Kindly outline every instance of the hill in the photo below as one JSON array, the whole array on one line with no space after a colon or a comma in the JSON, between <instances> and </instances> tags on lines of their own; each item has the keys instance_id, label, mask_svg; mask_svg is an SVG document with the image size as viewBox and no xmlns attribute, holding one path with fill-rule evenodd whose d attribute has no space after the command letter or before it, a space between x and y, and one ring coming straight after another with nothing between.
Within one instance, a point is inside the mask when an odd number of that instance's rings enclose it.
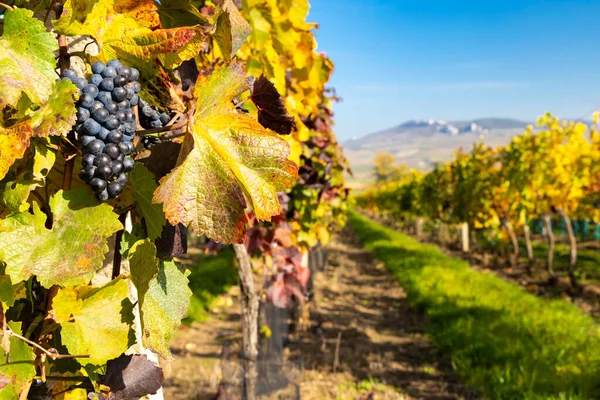
<instances>
[{"instance_id":1,"label":"hill","mask_svg":"<svg viewBox=\"0 0 600 400\"><path fill-rule=\"evenodd\" d=\"M426 170L432 167L435 162L448 160L452 157L455 150L459 148L470 149L475 142L483 141L490 146L506 145L516 135L524 130L529 123L515 119L503 118L481 118L468 121L422 120L410 120L392 128L366 135L362 137L344 142L345 153L349 160L354 172L354 176L350 181L351 186L358 189L371 180L372 160L378 152L387 152L395 155L399 163L403 163L414 169Z\"/></svg>"}]
</instances>

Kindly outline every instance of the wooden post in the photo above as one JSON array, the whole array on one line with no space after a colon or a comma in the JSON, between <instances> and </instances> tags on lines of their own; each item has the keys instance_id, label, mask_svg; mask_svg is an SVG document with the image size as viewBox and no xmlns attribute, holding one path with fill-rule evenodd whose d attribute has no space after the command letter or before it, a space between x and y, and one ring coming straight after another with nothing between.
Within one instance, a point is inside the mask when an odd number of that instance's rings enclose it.
<instances>
[{"instance_id":1,"label":"wooden post","mask_svg":"<svg viewBox=\"0 0 600 400\"><path fill-rule=\"evenodd\" d=\"M256 398L257 359L258 355L258 322L259 300L254 283L254 279L250 257L247 252L245 245L241 244L234 244L233 246L239 266L239 272L241 295L241 307L242 321L244 369L242 395L242 400L252 400Z\"/></svg>"},{"instance_id":2,"label":"wooden post","mask_svg":"<svg viewBox=\"0 0 600 400\"><path fill-rule=\"evenodd\" d=\"M554 281L556 277L555 273L553 269L553 265L554 247L555 239L552 228L551 218L550 214L547 213L543 215L543 220L546 231L548 242L547 265L547 271L550 276L550 280Z\"/></svg>"},{"instance_id":3,"label":"wooden post","mask_svg":"<svg viewBox=\"0 0 600 400\"><path fill-rule=\"evenodd\" d=\"M460 236L461 248L463 252L469 252L470 248L469 243L469 228L467 223L463 222L460 226Z\"/></svg>"},{"instance_id":4,"label":"wooden post","mask_svg":"<svg viewBox=\"0 0 600 400\"><path fill-rule=\"evenodd\" d=\"M575 288L579 287L575 274L576 270L577 252L577 246L576 237L574 233L570 218L566 214L563 209L557 209L558 213L563 219L565 223L569 240L570 259L569 266L569 275L572 287Z\"/></svg>"},{"instance_id":5,"label":"wooden post","mask_svg":"<svg viewBox=\"0 0 600 400\"><path fill-rule=\"evenodd\" d=\"M417 217L415 223L415 231L416 237L418 240L422 240L423 234L423 218L421 217Z\"/></svg>"}]
</instances>

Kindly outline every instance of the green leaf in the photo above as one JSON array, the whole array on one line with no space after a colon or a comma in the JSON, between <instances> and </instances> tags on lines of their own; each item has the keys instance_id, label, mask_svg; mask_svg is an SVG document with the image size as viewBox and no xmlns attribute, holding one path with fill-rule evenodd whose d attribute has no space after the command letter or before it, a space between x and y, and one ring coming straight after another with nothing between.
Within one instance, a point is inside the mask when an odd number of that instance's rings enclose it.
<instances>
[{"instance_id":1,"label":"green leaf","mask_svg":"<svg viewBox=\"0 0 600 400\"><path fill-rule=\"evenodd\" d=\"M23 281L13 285L9 275L2 274L0 277L0 300L4 305L8 307L12 307L17 299L22 298L25 290Z\"/></svg>"},{"instance_id":2,"label":"green leaf","mask_svg":"<svg viewBox=\"0 0 600 400\"><path fill-rule=\"evenodd\" d=\"M68 192L60 191L49 200L53 218L52 229L45 228L46 216L35 202L33 206L33 214L26 212L14 214L0 222L0 261L6 262L6 272L15 283L36 275L42 285L49 288L53 285L72 286L88 283L97 269L101 268L104 255L108 250L107 238L123 227L109 205L99 204L86 190L73 190Z\"/></svg>"},{"instance_id":3,"label":"green leaf","mask_svg":"<svg viewBox=\"0 0 600 400\"><path fill-rule=\"evenodd\" d=\"M239 11L237 7L232 0L225 0L221 8L225 11L229 18L229 27L231 40L230 53L231 57L233 57L237 51L246 41L252 31L251 27Z\"/></svg>"},{"instance_id":4,"label":"green leaf","mask_svg":"<svg viewBox=\"0 0 600 400\"><path fill-rule=\"evenodd\" d=\"M170 359L171 355L169 348L169 343L175 330L179 326L181 321L187 314L192 293L188 286L188 277L189 271L184 272L179 264L173 261L162 261L158 274L150 283L149 288L144 297L141 312L144 346L160 354L165 358Z\"/></svg>"},{"instance_id":5,"label":"green leaf","mask_svg":"<svg viewBox=\"0 0 600 400\"><path fill-rule=\"evenodd\" d=\"M203 25L207 25L208 21L206 17L200 13L196 7L192 5L190 0L161 0L158 10L160 17L162 28L172 28L186 26Z\"/></svg>"},{"instance_id":6,"label":"green leaf","mask_svg":"<svg viewBox=\"0 0 600 400\"><path fill-rule=\"evenodd\" d=\"M0 347L0 374L7 376L11 379L12 387L12 391L20 393L36 375L34 364L35 356L31 347L23 341L11 335L10 340L10 350L7 363L7 355L2 347ZM16 333L22 335L21 326L21 322L9 322L8 324L11 330ZM0 392L0 399L5 396L5 392L10 393L11 389L9 385Z\"/></svg>"},{"instance_id":7,"label":"green leaf","mask_svg":"<svg viewBox=\"0 0 600 400\"><path fill-rule=\"evenodd\" d=\"M130 326L133 320L132 306L128 298L128 287L127 282L121 279L117 279L100 288L93 288L88 286L60 289L53 301L53 319L61 325L60 335L63 343L67 348L70 354L89 355L91 358L78 360L83 364L103 365L110 359L116 358L128 348Z\"/></svg>"},{"instance_id":8,"label":"green leaf","mask_svg":"<svg viewBox=\"0 0 600 400\"><path fill-rule=\"evenodd\" d=\"M137 289L138 297L138 301L141 307L144 302L144 298L149 288L150 281L158 274L158 260L156 257L156 248L150 239L144 239L136 242L128 252L130 265L131 279Z\"/></svg>"},{"instance_id":9,"label":"green leaf","mask_svg":"<svg viewBox=\"0 0 600 400\"><path fill-rule=\"evenodd\" d=\"M35 103L45 103L49 96L57 76L55 72L56 64L54 52L58 49L57 41L52 33L48 32L41 21L33 17L33 11L18 8L13 11L7 11L4 15L4 30L3 35L0 39L0 94L0 110L6 105L13 105L17 103L23 91Z\"/></svg>"},{"instance_id":10,"label":"green leaf","mask_svg":"<svg viewBox=\"0 0 600 400\"><path fill-rule=\"evenodd\" d=\"M0 206L4 207L11 212L26 212L29 208L29 204L27 201L32 190L33 190L40 184L34 180L31 172L25 171L14 180L8 181L4 187L0 186L1 189L0 194Z\"/></svg>"},{"instance_id":11,"label":"green leaf","mask_svg":"<svg viewBox=\"0 0 600 400\"><path fill-rule=\"evenodd\" d=\"M276 134L263 128L258 122L248 115L237 113L232 103L232 99L247 89L243 64L232 63L216 67L211 76L200 75L195 86L196 109L189 126L191 133L185 137L179 158L179 165L159 181L160 185L154 193L153 201L162 203L167 218L172 225L180 223L191 226L198 235L204 234L217 241L242 242L245 234L247 219L245 212L247 197L258 220L269 220L280 213L280 206L276 193L294 185L297 174L297 165L288 159L290 152L288 143Z\"/></svg>"},{"instance_id":12,"label":"green leaf","mask_svg":"<svg viewBox=\"0 0 600 400\"><path fill-rule=\"evenodd\" d=\"M163 210L160 204L152 204L153 193L158 186L152 173L142 164L136 163L134 170L129 175L133 190L136 203L145 219L148 237L153 240L159 237L166 222Z\"/></svg>"}]
</instances>

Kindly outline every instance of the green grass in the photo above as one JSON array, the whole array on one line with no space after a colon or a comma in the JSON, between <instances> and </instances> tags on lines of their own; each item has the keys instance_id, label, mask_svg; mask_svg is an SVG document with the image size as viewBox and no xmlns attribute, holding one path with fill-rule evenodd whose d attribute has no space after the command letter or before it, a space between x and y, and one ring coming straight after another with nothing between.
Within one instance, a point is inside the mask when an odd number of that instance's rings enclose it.
<instances>
[{"instance_id":1,"label":"green grass","mask_svg":"<svg viewBox=\"0 0 600 400\"><path fill-rule=\"evenodd\" d=\"M188 324L194 321L203 321L207 319L211 306L218 296L226 292L230 287L238 282L238 275L234 260L234 255L231 247L227 247L216 256L201 255L196 265L190 268L191 272L189 276L189 286L193 293L188 316L183 322Z\"/></svg>"},{"instance_id":2,"label":"green grass","mask_svg":"<svg viewBox=\"0 0 600 400\"><path fill-rule=\"evenodd\" d=\"M470 270L468 263L445 256L436 246L422 244L405 235L393 231L352 212L349 219L364 246L386 265L406 291L411 304L425 312L429 320L428 333L440 351L450 356L454 367L463 380L491 399L585 399L600 398L600 330L598 325L574 306L561 300L550 300L538 298L492 274Z\"/></svg>"}]
</instances>

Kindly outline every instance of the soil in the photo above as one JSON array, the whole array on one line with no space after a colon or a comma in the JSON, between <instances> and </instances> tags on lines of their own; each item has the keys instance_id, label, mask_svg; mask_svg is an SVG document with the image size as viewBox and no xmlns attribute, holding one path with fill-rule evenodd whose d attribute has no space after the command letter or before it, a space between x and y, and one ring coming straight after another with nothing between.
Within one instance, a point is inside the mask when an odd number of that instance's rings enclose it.
<instances>
[{"instance_id":1,"label":"soil","mask_svg":"<svg viewBox=\"0 0 600 400\"><path fill-rule=\"evenodd\" d=\"M327 249L327 262L322 270L314 275L314 296L308 307L310 318L305 330L300 329L292 335L284 351L285 364L280 375L290 384L261 398L273 399L436 399L475 399L480 397L472 390L464 386L454 374L446 357L436 351L425 335L426 323L425 317L410 308L404 292L381 264L367 251L363 249L350 228L346 228ZM234 288L222 296L208 321L182 328L174 339L172 349L174 359L165 371L166 380L164 390L166 399L239 399L240 366L236 356L239 352L241 341L238 288Z\"/></svg>"}]
</instances>

